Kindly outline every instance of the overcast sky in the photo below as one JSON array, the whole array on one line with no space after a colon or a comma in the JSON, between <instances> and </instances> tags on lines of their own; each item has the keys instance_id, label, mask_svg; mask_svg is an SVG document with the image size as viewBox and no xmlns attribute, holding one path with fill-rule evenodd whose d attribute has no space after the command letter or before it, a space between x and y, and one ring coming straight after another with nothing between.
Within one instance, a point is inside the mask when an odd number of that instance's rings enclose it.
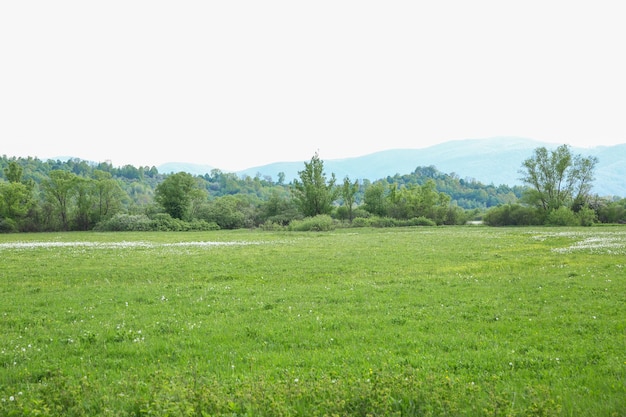
<instances>
[{"instance_id":1,"label":"overcast sky","mask_svg":"<svg viewBox=\"0 0 626 417\"><path fill-rule=\"evenodd\" d=\"M206 164L226 170L236 170L278 161L306 161L318 150L322 159L351 157L391 148L421 148L447 140L512 136L580 146L626 143L626 20L621 1L414 1L294 1L157 1L75 1L0 1L0 155L49 157L72 156L95 161L111 160L114 165L156 165L173 160Z\"/></svg>"}]
</instances>

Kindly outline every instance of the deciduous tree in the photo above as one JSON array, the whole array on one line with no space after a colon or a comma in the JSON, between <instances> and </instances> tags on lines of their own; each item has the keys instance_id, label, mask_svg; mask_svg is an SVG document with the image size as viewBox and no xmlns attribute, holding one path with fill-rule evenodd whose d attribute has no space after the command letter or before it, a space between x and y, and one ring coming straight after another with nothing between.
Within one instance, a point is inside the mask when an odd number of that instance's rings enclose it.
<instances>
[{"instance_id":1,"label":"deciduous tree","mask_svg":"<svg viewBox=\"0 0 626 417\"><path fill-rule=\"evenodd\" d=\"M352 183L347 175L344 179L343 184L341 188L341 195L343 199L345 207L347 208L348 216L349 221L352 222L353 218L353 206L355 202L355 197L359 189L359 183L357 179Z\"/></svg>"},{"instance_id":2,"label":"deciduous tree","mask_svg":"<svg viewBox=\"0 0 626 417\"><path fill-rule=\"evenodd\" d=\"M155 199L171 217L182 220L190 220L192 214L193 202L206 198L206 192L199 187L194 177L190 174L184 172L180 172L169 176L155 188Z\"/></svg>"},{"instance_id":3,"label":"deciduous tree","mask_svg":"<svg viewBox=\"0 0 626 417\"><path fill-rule=\"evenodd\" d=\"M526 201L541 208L546 211L553 211L563 206L577 211L588 203L590 195L591 186L594 179L594 171L598 161L597 157L583 157L579 155L573 155L568 145L561 145L555 150L549 151L544 147L540 147L534 150L534 155L523 162L521 171L522 180L531 187L524 197Z\"/></svg>"},{"instance_id":4,"label":"deciduous tree","mask_svg":"<svg viewBox=\"0 0 626 417\"><path fill-rule=\"evenodd\" d=\"M328 181L324 172L324 163L319 157L318 153L315 153L310 162L305 162L305 169L299 172L299 176L300 180L295 179L293 183L293 193L300 209L304 216L311 217L322 214L329 214L332 210L332 205L337 196L338 191L335 185L336 179L333 173Z\"/></svg>"},{"instance_id":5,"label":"deciduous tree","mask_svg":"<svg viewBox=\"0 0 626 417\"><path fill-rule=\"evenodd\" d=\"M52 170L49 175L49 179L42 183L45 199L49 203L59 216L63 230L69 230L69 210L72 199L76 191L76 185L78 181L78 176L71 172L64 170Z\"/></svg>"}]
</instances>

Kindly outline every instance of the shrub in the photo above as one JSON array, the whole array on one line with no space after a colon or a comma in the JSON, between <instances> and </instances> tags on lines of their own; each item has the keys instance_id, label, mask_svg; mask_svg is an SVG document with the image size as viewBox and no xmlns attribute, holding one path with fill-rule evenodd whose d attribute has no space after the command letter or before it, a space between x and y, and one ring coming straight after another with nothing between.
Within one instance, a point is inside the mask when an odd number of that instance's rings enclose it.
<instances>
[{"instance_id":1,"label":"shrub","mask_svg":"<svg viewBox=\"0 0 626 417\"><path fill-rule=\"evenodd\" d=\"M118 213L109 219L98 223L93 230L100 231L149 231L153 230L153 224L151 219L147 216L142 214L136 215Z\"/></svg>"},{"instance_id":2,"label":"shrub","mask_svg":"<svg viewBox=\"0 0 626 417\"><path fill-rule=\"evenodd\" d=\"M352 227L368 227L369 225L369 219L362 217L358 217L354 219L353 220L351 224Z\"/></svg>"},{"instance_id":3,"label":"shrub","mask_svg":"<svg viewBox=\"0 0 626 417\"><path fill-rule=\"evenodd\" d=\"M267 221L260 225L260 228L265 231L279 231L284 230L287 228L279 223L278 223L271 220L267 220Z\"/></svg>"},{"instance_id":4,"label":"shrub","mask_svg":"<svg viewBox=\"0 0 626 417\"><path fill-rule=\"evenodd\" d=\"M313 217L308 217L301 220L296 220L292 221L289 225L289 230L294 231L329 231L335 229L335 225L333 219L328 215L318 215Z\"/></svg>"},{"instance_id":5,"label":"shrub","mask_svg":"<svg viewBox=\"0 0 626 417\"><path fill-rule=\"evenodd\" d=\"M541 216L536 208L528 207L517 204L507 204L491 208L485 215L483 220L485 224L492 226L511 226L534 225L539 225L543 223Z\"/></svg>"},{"instance_id":6,"label":"shrub","mask_svg":"<svg viewBox=\"0 0 626 417\"><path fill-rule=\"evenodd\" d=\"M407 226L436 226L436 222L432 220L422 216L408 220L406 223Z\"/></svg>"},{"instance_id":7,"label":"shrub","mask_svg":"<svg viewBox=\"0 0 626 417\"><path fill-rule=\"evenodd\" d=\"M566 207L562 206L557 209L550 212L547 217L546 222L547 225L556 226L580 226L580 220L573 211Z\"/></svg>"},{"instance_id":8,"label":"shrub","mask_svg":"<svg viewBox=\"0 0 626 417\"><path fill-rule=\"evenodd\" d=\"M171 217L171 215L166 213L157 213L152 219L153 223L152 226L153 230L162 231L182 231L186 230L184 221Z\"/></svg>"},{"instance_id":9,"label":"shrub","mask_svg":"<svg viewBox=\"0 0 626 417\"><path fill-rule=\"evenodd\" d=\"M6 218L2 218L4 219L0 219L0 233L14 233L18 231L17 223L12 219Z\"/></svg>"},{"instance_id":10,"label":"shrub","mask_svg":"<svg viewBox=\"0 0 626 417\"><path fill-rule=\"evenodd\" d=\"M169 214L163 213L159 213L154 215L152 219L145 215L117 214L108 220L98 223L94 229L97 231L204 231L219 230L219 226L214 222L208 222L204 220L195 220L188 222L172 218Z\"/></svg>"},{"instance_id":11,"label":"shrub","mask_svg":"<svg viewBox=\"0 0 626 417\"><path fill-rule=\"evenodd\" d=\"M220 230L220 228L218 224L214 222L208 222L204 220L192 220L192 221L188 223L190 227L189 231L190 230L195 231L211 231Z\"/></svg>"},{"instance_id":12,"label":"shrub","mask_svg":"<svg viewBox=\"0 0 626 417\"><path fill-rule=\"evenodd\" d=\"M395 219L388 217L382 217L374 216L370 218L369 217L368 222L369 226L374 227L380 228L389 227L393 227L397 226L397 222Z\"/></svg>"},{"instance_id":13,"label":"shrub","mask_svg":"<svg viewBox=\"0 0 626 417\"><path fill-rule=\"evenodd\" d=\"M588 207L583 207L576 215L579 221L581 226L587 226L585 227L591 226L595 223L597 219L596 212L592 209Z\"/></svg>"}]
</instances>

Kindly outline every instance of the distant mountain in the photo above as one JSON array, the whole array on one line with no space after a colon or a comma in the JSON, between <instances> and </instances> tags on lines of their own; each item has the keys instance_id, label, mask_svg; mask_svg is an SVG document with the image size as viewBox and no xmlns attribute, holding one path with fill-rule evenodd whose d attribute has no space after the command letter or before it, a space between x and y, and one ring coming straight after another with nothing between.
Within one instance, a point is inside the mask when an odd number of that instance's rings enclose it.
<instances>
[{"instance_id":1,"label":"distant mountain","mask_svg":"<svg viewBox=\"0 0 626 417\"><path fill-rule=\"evenodd\" d=\"M521 185L519 170L523 161L532 155L535 148L542 146L554 150L559 144L539 142L529 139L510 137L498 137L498 138L451 141L421 149L393 149L353 158L330 160L323 160L326 174L334 173L340 182L346 175L353 179L366 179L373 181L397 174L410 174L419 166L435 166L440 172L457 174L460 178L473 178L485 184ZM599 160L593 192L603 196L619 196L626 197L626 144L607 147L581 148L572 147L572 153L587 156L597 156ZM280 171L285 174L286 182L298 177L298 172L304 169L304 161L298 162L279 162L251 168L237 172L241 176L268 176L276 180ZM211 170L197 165L177 164L176 169L164 170L158 166L159 172L171 172L184 171L196 174L203 174Z\"/></svg>"},{"instance_id":2,"label":"distant mountain","mask_svg":"<svg viewBox=\"0 0 626 417\"><path fill-rule=\"evenodd\" d=\"M169 162L156 167L159 173L167 174L181 172L186 172L193 175L203 175L211 172L215 168L209 165L195 164L190 163L174 162Z\"/></svg>"}]
</instances>

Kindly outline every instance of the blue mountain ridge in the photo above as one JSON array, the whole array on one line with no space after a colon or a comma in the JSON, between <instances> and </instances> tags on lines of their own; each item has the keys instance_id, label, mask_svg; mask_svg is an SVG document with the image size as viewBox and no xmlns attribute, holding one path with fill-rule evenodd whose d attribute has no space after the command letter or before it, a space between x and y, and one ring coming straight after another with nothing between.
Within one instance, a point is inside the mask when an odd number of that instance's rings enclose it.
<instances>
[{"instance_id":1,"label":"blue mountain ridge","mask_svg":"<svg viewBox=\"0 0 626 417\"><path fill-rule=\"evenodd\" d=\"M499 138L455 140L423 148L407 149L392 149L350 158L324 160L324 170L328 177L333 172L340 182L346 175L351 179L366 179L373 181L397 174L403 175L412 173L418 166L434 166L440 171L448 174L453 173L464 179L474 179L484 184L505 185L521 185L520 172L522 162L533 155L534 149L543 146L550 150L556 148L560 144L541 142L530 139L511 137L497 137ZM593 192L601 196L626 196L626 144L585 148L571 147L572 152L584 156L596 156L599 160L596 170ZM278 162L250 168L235 172L239 176L253 176L270 177L276 181L280 172L284 172L287 183L298 177L298 172L304 169L304 161L296 162ZM183 171L196 175L202 175L211 171L213 166L179 163L171 163L156 167L161 172L166 173Z\"/></svg>"}]
</instances>

